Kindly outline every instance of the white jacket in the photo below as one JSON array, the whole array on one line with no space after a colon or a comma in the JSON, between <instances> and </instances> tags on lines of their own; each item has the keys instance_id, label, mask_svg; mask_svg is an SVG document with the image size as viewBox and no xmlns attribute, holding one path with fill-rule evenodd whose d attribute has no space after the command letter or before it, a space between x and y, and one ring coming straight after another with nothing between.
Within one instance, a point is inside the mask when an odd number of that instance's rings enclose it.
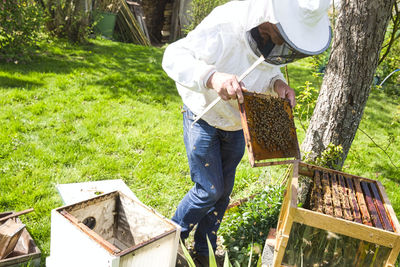
<instances>
[{"instance_id":1,"label":"white jacket","mask_svg":"<svg viewBox=\"0 0 400 267\"><path fill-rule=\"evenodd\" d=\"M258 58L250 47L246 35L248 31L264 22L275 23L272 12L271 0L251 0L247 1L233 1L216 8L192 31L186 37L171 44L165 49L162 65L166 73L175 81L179 93L185 105L196 115L201 113L218 95L216 91L206 87L207 80L215 71L233 74L239 76L253 64ZM242 128L237 100L224 101L222 100L201 118L216 128L228 131L236 131ZM273 88L274 82L278 79L285 80L279 67L263 62L243 80L245 87L250 91L261 93L274 93Z\"/></svg>"}]
</instances>

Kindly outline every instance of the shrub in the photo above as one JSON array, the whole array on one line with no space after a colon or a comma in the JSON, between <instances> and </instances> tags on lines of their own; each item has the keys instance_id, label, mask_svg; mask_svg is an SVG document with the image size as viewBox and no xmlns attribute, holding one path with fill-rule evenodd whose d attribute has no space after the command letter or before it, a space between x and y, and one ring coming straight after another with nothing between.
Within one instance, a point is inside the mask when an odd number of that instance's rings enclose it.
<instances>
[{"instance_id":1,"label":"shrub","mask_svg":"<svg viewBox=\"0 0 400 267\"><path fill-rule=\"evenodd\" d=\"M318 89L312 86L312 82L306 81L304 86L300 86L299 89L300 89L298 94L296 97L296 103L297 103L294 111L294 115L298 118L302 128L306 132L309 121L313 113L317 100L319 93Z\"/></svg>"},{"instance_id":2,"label":"shrub","mask_svg":"<svg viewBox=\"0 0 400 267\"><path fill-rule=\"evenodd\" d=\"M188 13L191 22L189 26L187 26L184 30L185 33L187 33L194 29L214 8L225 3L229 2L229 0L193 0L191 5L191 9Z\"/></svg>"},{"instance_id":3,"label":"shrub","mask_svg":"<svg viewBox=\"0 0 400 267\"><path fill-rule=\"evenodd\" d=\"M304 161L307 163L313 164L315 165L337 170L341 169L341 165L339 164L343 161L342 159L343 153L343 149L342 145L335 145L332 143L330 143L321 154L321 155L314 160L308 157L308 153L305 154Z\"/></svg>"},{"instance_id":4,"label":"shrub","mask_svg":"<svg viewBox=\"0 0 400 267\"><path fill-rule=\"evenodd\" d=\"M29 57L29 53L36 46L43 21L43 9L33 0L0 0L0 59L8 61L20 59Z\"/></svg>"},{"instance_id":5,"label":"shrub","mask_svg":"<svg viewBox=\"0 0 400 267\"><path fill-rule=\"evenodd\" d=\"M49 31L59 38L67 38L69 41L74 42L84 43L87 39L90 32L90 15L85 6L84 1L78 0L47 0L45 4L46 9L51 19L47 24Z\"/></svg>"},{"instance_id":6,"label":"shrub","mask_svg":"<svg viewBox=\"0 0 400 267\"><path fill-rule=\"evenodd\" d=\"M243 204L228 211L221 226L220 232L224 240L224 244L229 254L230 260L235 265L248 266L249 256L253 253L252 264L255 267L257 259L259 259L270 228L276 226L283 198L283 191L284 187L279 185L267 187L264 191L257 195L251 200Z\"/></svg>"},{"instance_id":7,"label":"shrub","mask_svg":"<svg viewBox=\"0 0 400 267\"><path fill-rule=\"evenodd\" d=\"M320 76L323 75L325 72L326 66L328 63L331 51L331 47L328 48L328 49L321 54L311 57L311 65L315 73L313 74L316 75Z\"/></svg>"},{"instance_id":8,"label":"shrub","mask_svg":"<svg viewBox=\"0 0 400 267\"><path fill-rule=\"evenodd\" d=\"M389 95L400 96L400 90L398 85L400 82L400 72L394 73L389 77L387 76L396 70L400 68L400 45L396 46L392 47L389 53L379 66L376 71L379 78L378 83L379 85L387 77L388 78L383 85L382 89Z\"/></svg>"},{"instance_id":9,"label":"shrub","mask_svg":"<svg viewBox=\"0 0 400 267\"><path fill-rule=\"evenodd\" d=\"M387 28L385 40L382 46L380 57L379 65L376 72L377 76L374 84L379 84L387 77L388 77L383 86L383 90L390 95L400 96L400 90L397 85L399 84L400 80L400 71L389 77L388 76L395 70L400 68L400 47L399 43L400 37L400 21L399 17L400 15L399 6L400 2L397 0L393 7L392 17L389 24Z\"/></svg>"}]
</instances>

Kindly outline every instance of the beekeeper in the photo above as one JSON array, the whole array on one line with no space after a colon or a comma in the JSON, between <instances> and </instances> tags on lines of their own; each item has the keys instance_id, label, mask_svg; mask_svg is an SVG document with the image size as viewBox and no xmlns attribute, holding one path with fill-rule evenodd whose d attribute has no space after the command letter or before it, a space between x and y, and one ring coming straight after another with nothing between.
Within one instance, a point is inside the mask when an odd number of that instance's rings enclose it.
<instances>
[{"instance_id":1,"label":"beekeeper","mask_svg":"<svg viewBox=\"0 0 400 267\"><path fill-rule=\"evenodd\" d=\"M198 255L208 255L206 236L207 234L215 250L216 246L216 234L229 201L229 197L233 187L236 168L243 155L245 146L237 100L243 101L242 89L246 89L251 92L274 94L289 100L293 107L295 103L295 91L287 85L280 69L284 65L307 56L320 54L328 48L331 38L330 24L327 14L330 0L249 0L247 1L233 1L216 8L192 31L186 37L171 44L166 48L162 64L165 71L175 82L184 105L183 120L184 138L190 170L191 178L195 184L181 201L172 220L182 227L181 238L185 239L196 224L197 227L194 237L195 244L194 248ZM190 128L192 121L219 95L223 100L218 103ZM266 60L256 67L241 83L237 78L250 67L263 54Z\"/></svg>"}]
</instances>

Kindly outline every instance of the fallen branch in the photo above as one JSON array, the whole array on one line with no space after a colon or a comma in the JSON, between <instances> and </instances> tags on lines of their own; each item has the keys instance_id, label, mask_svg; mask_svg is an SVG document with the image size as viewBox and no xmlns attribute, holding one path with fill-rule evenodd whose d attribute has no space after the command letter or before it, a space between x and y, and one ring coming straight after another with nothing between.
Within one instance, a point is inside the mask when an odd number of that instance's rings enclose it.
<instances>
[{"instance_id":1,"label":"fallen branch","mask_svg":"<svg viewBox=\"0 0 400 267\"><path fill-rule=\"evenodd\" d=\"M31 208L23 211L22 211L14 213L11 214L2 218L0 218L0 222L6 221L7 220L11 218L18 217L18 216L26 214L31 212L35 209Z\"/></svg>"}]
</instances>

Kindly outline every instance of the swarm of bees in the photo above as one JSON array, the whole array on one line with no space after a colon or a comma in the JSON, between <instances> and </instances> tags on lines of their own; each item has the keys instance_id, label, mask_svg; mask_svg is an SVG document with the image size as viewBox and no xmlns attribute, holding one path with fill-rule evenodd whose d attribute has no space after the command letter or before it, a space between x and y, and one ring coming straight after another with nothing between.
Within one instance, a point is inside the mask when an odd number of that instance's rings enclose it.
<instances>
[{"instance_id":1,"label":"swarm of bees","mask_svg":"<svg viewBox=\"0 0 400 267\"><path fill-rule=\"evenodd\" d=\"M281 151L285 152L297 145L293 142L293 138L290 131L291 126L293 123L284 108L284 99L278 97L274 97L263 95L248 95L247 98L248 103L246 104L248 114L247 119L250 134L253 138L260 146L261 148L271 152Z\"/></svg>"}]
</instances>

